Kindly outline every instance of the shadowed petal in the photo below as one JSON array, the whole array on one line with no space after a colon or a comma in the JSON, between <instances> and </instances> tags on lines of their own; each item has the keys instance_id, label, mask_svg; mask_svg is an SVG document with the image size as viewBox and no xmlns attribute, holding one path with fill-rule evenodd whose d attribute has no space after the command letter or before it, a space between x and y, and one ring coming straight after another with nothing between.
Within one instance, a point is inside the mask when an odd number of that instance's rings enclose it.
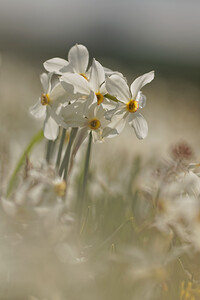
<instances>
[{"instance_id":1,"label":"shadowed petal","mask_svg":"<svg viewBox=\"0 0 200 300\"><path fill-rule=\"evenodd\" d=\"M100 88L100 86L105 80L105 75L104 70L102 66L99 62L94 59L93 58L93 63L91 68L90 79L89 81L94 92L99 92Z\"/></svg>"},{"instance_id":2,"label":"shadowed petal","mask_svg":"<svg viewBox=\"0 0 200 300\"><path fill-rule=\"evenodd\" d=\"M60 58L53 58L48 60L43 63L44 68L49 72L55 72L57 74L61 74L63 73L59 71L64 67L65 67L69 64L68 61L65 60Z\"/></svg>"},{"instance_id":3,"label":"shadowed petal","mask_svg":"<svg viewBox=\"0 0 200 300\"><path fill-rule=\"evenodd\" d=\"M59 127L55 120L54 120L50 114L51 113L47 113L46 118L44 122L44 135L47 139L51 140L55 140L57 138L59 130Z\"/></svg>"},{"instance_id":4,"label":"shadowed petal","mask_svg":"<svg viewBox=\"0 0 200 300\"><path fill-rule=\"evenodd\" d=\"M106 79L106 88L109 94L110 94L115 97L119 100L125 103L126 103L130 100L131 96L128 85L127 84L125 80L121 77L117 75L112 75Z\"/></svg>"},{"instance_id":5,"label":"shadowed petal","mask_svg":"<svg viewBox=\"0 0 200 300\"><path fill-rule=\"evenodd\" d=\"M146 103L146 96L141 93L143 92L139 91L137 95L136 100L139 104L139 108L141 108L145 107Z\"/></svg>"},{"instance_id":6,"label":"shadowed petal","mask_svg":"<svg viewBox=\"0 0 200 300\"><path fill-rule=\"evenodd\" d=\"M143 139L147 136L148 132L148 125L146 121L142 115L138 113L135 113L134 116L135 117L130 123L130 125L134 128L136 135L138 138L139 139Z\"/></svg>"},{"instance_id":7,"label":"shadowed petal","mask_svg":"<svg viewBox=\"0 0 200 300\"><path fill-rule=\"evenodd\" d=\"M36 118L41 118L45 115L46 111L46 107L45 106L41 104L41 99L39 99L36 103L36 104L30 107L29 110L30 114L34 116Z\"/></svg>"},{"instance_id":8,"label":"shadowed petal","mask_svg":"<svg viewBox=\"0 0 200 300\"><path fill-rule=\"evenodd\" d=\"M65 73L61 78L61 82L63 86L66 90L69 90L69 84L71 84L72 85L74 89L74 93L78 93L86 95L89 95L91 91L88 81L80 75L75 73Z\"/></svg>"},{"instance_id":9,"label":"shadowed petal","mask_svg":"<svg viewBox=\"0 0 200 300\"><path fill-rule=\"evenodd\" d=\"M40 80L43 88L44 93L46 94L50 92L51 88L51 80L53 73L48 73L50 74L44 73L43 72L40 76Z\"/></svg>"},{"instance_id":10,"label":"shadowed petal","mask_svg":"<svg viewBox=\"0 0 200 300\"><path fill-rule=\"evenodd\" d=\"M74 45L69 51L68 57L69 63L73 65L74 71L80 74L81 73L85 73L88 65L89 58L89 54L87 49L85 46L78 44Z\"/></svg>"},{"instance_id":11,"label":"shadowed petal","mask_svg":"<svg viewBox=\"0 0 200 300\"><path fill-rule=\"evenodd\" d=\"M132 98L135 99L138 93L142 87L151 82L154 78L154 71L152 71L150 72L145 74L141 76L134 80L130 87L132 95Z\"/></svg>"}]
</instances>

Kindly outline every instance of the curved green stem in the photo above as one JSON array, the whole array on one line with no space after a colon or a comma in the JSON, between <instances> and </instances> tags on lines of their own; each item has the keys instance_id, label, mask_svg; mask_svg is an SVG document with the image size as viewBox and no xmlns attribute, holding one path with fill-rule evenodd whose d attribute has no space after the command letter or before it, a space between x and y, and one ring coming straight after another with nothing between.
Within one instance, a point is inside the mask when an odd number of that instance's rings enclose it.
<instances>
[{"instance_id":1,"label":"curved green stem","mask_svg":"<svg viewBox=\"0 0 200 300\"><path fill-rule=\"evenodd\" d=\"M6 196L8 197L11 193L15 183L17 176L18 173L26 159L27 156L35 145L41 141L44 137L43 132L42 130L38 132L32 139L23 153L19 159L13 172L9 181L8 185L7 192Z\"/></svg>"}]
</instances>

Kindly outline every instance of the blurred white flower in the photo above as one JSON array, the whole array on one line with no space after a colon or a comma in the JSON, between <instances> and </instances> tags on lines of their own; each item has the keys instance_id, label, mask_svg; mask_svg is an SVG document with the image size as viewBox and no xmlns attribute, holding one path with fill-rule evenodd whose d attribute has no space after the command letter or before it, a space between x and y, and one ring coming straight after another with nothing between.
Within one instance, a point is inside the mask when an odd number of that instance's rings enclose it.
<instances>
[{"instance_id":1,"label":"blurred white flower","mask_svg":"<svg viewBox=\"0 0 200 300\"><path fill-rule=\"evenodd\" d=\"M37 102L34 106L30 107L30 112L34 117L39 118L44 117L45 115L44 128L44 135L47 139L51 140L55 140L57 138L59 126L61 120L57 114L61 103L65 102L69 95L67 93L60 83L57 83L52 89L51 85L52 73L48 74L45 73L41 74L40 78L44 93L41 96Z\"/></svg>"},{"instance_id":2,"label":"blurred white flower","mask_svg":"<svg viewBox=\"0 0 200 300\"><path fill-rule=\"evenodd\" d=\"M200 203L199 199L200 193L200 179L197 175L190 171L189 171L178 178L177 182L166 183L166 186L161 189L157 207L158 211L154 225L160 230L164 232L168 232L173 229L182 241L191 245L197 250L199 251L200 247Z\"/></svg>"},{"instance_id":3,"label":"blurred white flower","mask_svg":"<svg viewBox=\"0 0 200 300\"><path fill-rule=\"evenodd\" d=\"M139 90L148 83L150 83L154 78L154 71L150 72L145 74L137 78L130 86L130 90L124 78L116 75L112 75L106 79L106 89L111 95L116 97L119 101L118 106L112 111L107 113L108 118L114 117L115 119L124 120L128 119L129 124L134 128L136 135L139 139L143 139L147 136L148 130L148 126L146 121L142 115L137 111L144 107L146 103L146 97ZM125 125L125 122L122 123Z\"/></svg>"}]
</instances>

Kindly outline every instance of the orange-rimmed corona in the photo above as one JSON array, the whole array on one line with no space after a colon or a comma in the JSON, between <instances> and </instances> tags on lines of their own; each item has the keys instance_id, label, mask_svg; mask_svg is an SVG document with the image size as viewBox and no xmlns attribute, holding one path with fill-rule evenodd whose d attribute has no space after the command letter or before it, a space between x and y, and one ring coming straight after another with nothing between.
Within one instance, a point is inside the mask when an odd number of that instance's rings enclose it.
<instances>
[{"instance_id":1,"label":"orange-rimmed corona","mask_svg":"<svg viewBox=\"0 0 200 300\"><path fill-rule=\"evenodd\" d=\"M103 102L104 98L103 94L99 92L96 93L97 101L98 106L99 105Z\"/></svg>"},{"instance_id":2,"label":"orange-rimmed corona","mask_svg":"<svg viewBox=\"0 0 200 300\"><path fill-rule=\"evenodd\" d=\"M126 105L128 111L132 113L133 113L137 111L139 107L139 103L135 100L131 99Z\"/></svg>"}]
</instances>

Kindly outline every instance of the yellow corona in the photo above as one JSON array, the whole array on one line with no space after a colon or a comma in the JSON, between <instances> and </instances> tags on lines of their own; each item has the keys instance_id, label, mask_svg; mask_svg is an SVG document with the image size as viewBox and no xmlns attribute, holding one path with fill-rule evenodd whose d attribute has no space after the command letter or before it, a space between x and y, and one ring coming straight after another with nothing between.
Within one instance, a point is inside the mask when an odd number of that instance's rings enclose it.
<instances>
[{"instance_id":1,"label":"yellow corona","mask_svg":"<svg viewBox=\"0 0 200 300\"><path fill-rule=\"evenodd\" d=\"M47 94L42 94L41 97L41 104L44 105L48 105L50 101L49 95Z\"/></svg>"},{"instance_id":2,"label":"yellow corona","mask_svg":"<svg viewBox=\"0 0 200 300\"><path fill-rule=\"evenodd\" d=\"M132 113L136 112L138 110L139 106L138 102L136 100L132 100L132 98L126 105L128 111Z\"/></svg>"},{"instance_id":3,"label":"yellow corona","mask_svg":"<svg viewBox=\"0 0 200 300\"><path fill-rule=\"evenodd\" d=\"M98 106L99 105L103 102L104 98L104 97L99 91L97 94L96 92L97 102Z\"/></svg>"},{"instance_id":4,"label":"yellow corona","mask_svg":"<svg viewBox=\"0 0 200 300\"><path fill-rule=\"evenodd\" d=\"M91 119L89 122L89 126L92 130L96 130L100 128L101 124L99 120L95 118Z\"/></svg>"}]
</instances>

